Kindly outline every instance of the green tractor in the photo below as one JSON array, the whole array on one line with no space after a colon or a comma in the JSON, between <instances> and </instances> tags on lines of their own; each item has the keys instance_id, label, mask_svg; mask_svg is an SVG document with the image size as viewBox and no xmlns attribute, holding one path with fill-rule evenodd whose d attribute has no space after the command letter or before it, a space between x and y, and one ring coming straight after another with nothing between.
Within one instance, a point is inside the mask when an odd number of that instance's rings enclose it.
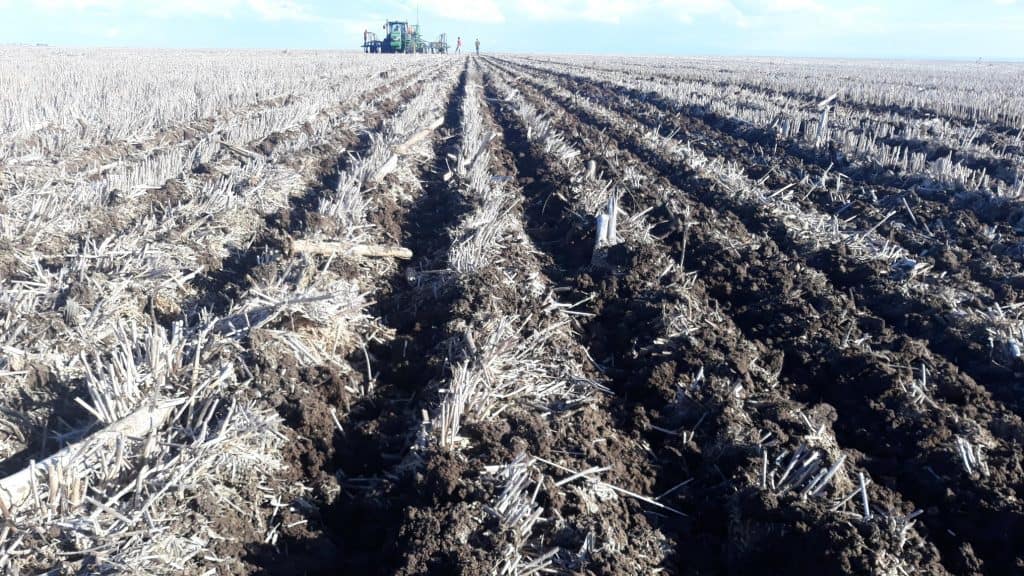
<instances>
[{"instance_id":1,"label":"green tractor","mask_svg":"<svg viewBox=\"0 0 1024 576\"><path fill-rule=\"evenodd\" d=\"M411 25L407 22L394 21L390 21L385 24L385 35L382 45L382 53L420 53L425 52L426 44L421 37L418 30L418 26Z\"/></svg>"},{"instance_id":2,"label":"green tractor","mask_svg":"<svg viewBox=\"0 0 1024 576\"><path fill-rule=\"evenodd\" d=\"M384 32L383 39L378 39L377 34L364 30L364 37L363 50L367 53L447 53L448 49L446 34L442 34L436 42L429 42L424 40L417 25L412 25L404 21L389 21L383 26Z\"/></svg>"}]
</instances>

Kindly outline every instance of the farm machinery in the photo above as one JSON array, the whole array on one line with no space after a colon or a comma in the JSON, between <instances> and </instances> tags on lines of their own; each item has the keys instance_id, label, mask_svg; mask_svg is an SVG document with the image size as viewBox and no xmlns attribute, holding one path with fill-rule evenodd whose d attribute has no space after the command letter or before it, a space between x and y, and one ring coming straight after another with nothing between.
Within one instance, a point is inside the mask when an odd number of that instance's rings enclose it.
<instances>
[{"instance_id":1,"label":"farm machinery","mask_svg":"<svg viewBox=\"0 0 1024 576\"><path fill-rule=\"evenodd\" d=\"M380 39L376 33L364 30L364 41L362 47L365 53L448 53L447 34L441 34L436 41L425 41L422 36L418 24L414 25L403 21L388 21L383 27L383 35Z\"/></svg>"}]
</instances>

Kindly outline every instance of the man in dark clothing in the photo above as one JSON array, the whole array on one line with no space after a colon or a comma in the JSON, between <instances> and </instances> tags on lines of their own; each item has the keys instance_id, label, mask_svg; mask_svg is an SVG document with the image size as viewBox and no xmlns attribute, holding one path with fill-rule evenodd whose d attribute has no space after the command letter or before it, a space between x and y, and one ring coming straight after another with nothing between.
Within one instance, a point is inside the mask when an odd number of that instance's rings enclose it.
<instances>
[{"instance_id":1,"label":"man in dark clothing","mask_svg":"<svg viewBox=\"0 0 1024 576\"><path fill-rule=\"evenodd\" d=\"M479 55L480 51L480 41L478 37L475 41L476 54Z\"/></svg>"}]
</instances>

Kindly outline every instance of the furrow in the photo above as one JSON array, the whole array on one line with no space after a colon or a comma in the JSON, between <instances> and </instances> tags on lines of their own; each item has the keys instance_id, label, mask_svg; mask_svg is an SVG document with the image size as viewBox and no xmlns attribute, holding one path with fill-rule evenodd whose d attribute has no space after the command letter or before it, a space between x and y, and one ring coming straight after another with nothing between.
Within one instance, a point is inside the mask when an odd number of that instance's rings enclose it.
<instances>
[{"instance_id":1,"label":"furrow","mask_svg":"<svg viewBox=\"0 0 1024 576\"><path fill-rule=\"evenodd\" d=\"M413 260L393 268L382 280L370 311L390 335L378 341L371 341L350 359L363 373L356 386L326 380L324 384L337 390L331 402L345 405L336 412L337 425L329 412L306 414L300 398L296 402L296 416L317 429L318 439L299 450L297 456L311 486L307 506L294 506L292 528L285 531L281 543L260 551L261 563L267 572L335 573L337 569L360 574L392 573L400 554L397 542L403 522L406 492L414 480L401 465L414 442L421 416L420 410L430 398L429 384L435 371L434 349L453 302L453 294L417 289L411 270L430 270L450 240L444 229L461 212L441 178L448 154L457 146L464 78L463 72L457 85L445 94L442 124L419 146L424 147L412 176L386 177L377 190L385 197L374 199L367 216L382 240L411 250ZM336 212L344 218L346 211L338 203ZM422 186L408 187L409 182L420 182Z\"/></svg>"},{"instance_id":2,"label":"furrow","mask_svg":"<svg viewBox=\"0 0 1024 576\"><path fill-rule=\"evenodd\" d=\"M335 62L329 64L332 70L323 70L325 63L298 63L309 76L277 77L274 82L233 87L219 78L218 88L201 92L187 84L174 87L184 90L172 97L157 102L152 113L163 118L154 122L131 107L120 109L113 104L90 123L66 121L77 105L58 106L56 96L41 104L60 108L53 115L61 118L31 130L17 130L6 140L3 161L10 168L12 177L29 176L41 168L46 172L64 175L91 172L117 158L160 147L182 140L193 140L237 122L249 122L277 116L296 118L340 91L345 92L354 79L370 77L386 78L397 73L406 64L395 61L368 60L340 66ZM36 98L46 98L26 90L18 105L22 106ZM71 99L83 97L94 86L86 84L85 89L66 95ZM187 68L206 75L210 71L197 68L194 59ZM19 76L28 83L38 69ZM276 88L283 91L269 96L260 95ZM129 60L118 61L115 67L133 64ZM40 161L44 153L50 161L44 167ZM308 64L321 69L321 74L315 74ZM129 97L139 97L139 92L127 91ZM190 107L182 101L189 97L193 99ZM206 98L222 101L216 103L200 101ZM22 115L18 120L27 119L31 115ZM247 63L249 68L255 63L250 59ZM195 116L207 112L206 118Z\"/></svg>"},{"instance_id":3,"label":"furrow","mask_svg":"<svg viewBox=\"0 0 1024 576\"><path fill-rule=\"evenodd\" d=\"M646 456L632 439L619 437L599 404L598 387L584 351L573 340L570 316L564 314L524 232L512 167L485 105L479 68L469 64L461 146L453 159L450 193L468 208L451 231L452 242L437 277L417 279L435 290L454 290L458 295L441 337L445 343L432 399L410 458L424 467L424 489L410 490L423 496L411 497L399 541L406 551L397 574L466 570L484 573L520 573L530 567L562 571L610 562L609 554L633 540L648 554L620 558L629 571L646 572L658 564L660 536L646 521L642 504L616 490L643 495L646 486L636 484Z\"/></svg>"}]
</instances>

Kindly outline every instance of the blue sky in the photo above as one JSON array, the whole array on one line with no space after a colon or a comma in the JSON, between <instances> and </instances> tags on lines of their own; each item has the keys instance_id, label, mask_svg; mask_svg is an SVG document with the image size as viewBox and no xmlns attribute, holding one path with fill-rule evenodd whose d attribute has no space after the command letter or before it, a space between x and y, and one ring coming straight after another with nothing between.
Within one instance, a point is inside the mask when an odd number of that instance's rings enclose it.
<instances>
[{"instance_id":1,"label":"blue sky","mask_svg":"<svg viewBox=\"0 0 1024 576\"><path fill-rule=\"evenodd\" d=\"M699 54L746 55L1024 59L1024 0L878 0L856 1L820 0L367 0L342 1L312 0L0 0L0 43L46 43L55 45L226 48L297 48L352 49L360 45L363 28L378 29L386 18L415 20L418 4L425 34L430 38L443 31L469 39L480 37L484 50L527 52L570 52L638 54Z\"/></svg>"}]
</instances>

